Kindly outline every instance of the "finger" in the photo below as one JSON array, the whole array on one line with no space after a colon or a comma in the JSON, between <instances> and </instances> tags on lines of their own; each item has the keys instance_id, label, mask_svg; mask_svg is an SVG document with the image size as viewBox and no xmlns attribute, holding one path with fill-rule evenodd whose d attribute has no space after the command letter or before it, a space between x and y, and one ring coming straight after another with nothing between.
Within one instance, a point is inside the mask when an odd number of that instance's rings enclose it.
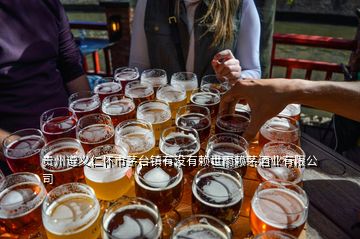
<instances>
[{"instance_id":1,"label":"finger","mask_svg":"<svg viewBox=\"0 0 360 239\"><path fill-rule=\"evenodd\" d=\"M245 132L244 131L243 137L249 141L253 140L256 135L263 124L266 122L267 118L261 117L260 112L259 114L256 110L255 113L252 109L251 115L251 119L248 127Z\"/></svg>"},{"instance_id":2,"label":"finger","mask_svg":"<svg viewBox=\"0 0 360 239\"><path fill-rule=\"evenodd\" d=\"M231 51L232 50L227 49L225 50L224 50L218 53L214 56L214 60L216 60L222 63L223 62L224 62L230 59L233 59L234 57Z\"/></svg>"}]
</instances>

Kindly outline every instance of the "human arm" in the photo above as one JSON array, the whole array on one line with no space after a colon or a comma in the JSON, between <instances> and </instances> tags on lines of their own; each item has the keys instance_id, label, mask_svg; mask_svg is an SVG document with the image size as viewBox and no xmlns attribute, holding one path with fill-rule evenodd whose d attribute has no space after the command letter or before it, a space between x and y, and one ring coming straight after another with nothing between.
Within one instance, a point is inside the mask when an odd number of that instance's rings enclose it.
<instances>
[{"instance_id":1,"label":"human arm","mask_svg":"<svg viewBox=\"0 0 360 239\"><path fill-rule=\"evenodd\" d=\"M293 103L301 104L332 112L360 122L360 82L340 82L318 81L311 81L296 79L277 79L255 80L246 79L248 80L237 81L235 85L223 96L220 105L220 114L233 113L237 102L241 99L245 99L251 107L251 121L247 130L243 135L248 139L252 139L256 134L260 128L267 120L276 115L283 110L286 105Z\"/></svg>"},{"instance_id":2,"label":"human arm","mask_svg":"<svg viewBox=\"0 0 360 239\"><path fill-rule=\"evenodd\" d=\"M150 68L150 62L148 53L148 49L145 32L144 27L144 21L145 13L147 2L146 0L138 0L135 11L134 19L132 27L131 40L130 52L129 67L139 67L140 72L146 69Z\"/></svg>"}]
</instances>

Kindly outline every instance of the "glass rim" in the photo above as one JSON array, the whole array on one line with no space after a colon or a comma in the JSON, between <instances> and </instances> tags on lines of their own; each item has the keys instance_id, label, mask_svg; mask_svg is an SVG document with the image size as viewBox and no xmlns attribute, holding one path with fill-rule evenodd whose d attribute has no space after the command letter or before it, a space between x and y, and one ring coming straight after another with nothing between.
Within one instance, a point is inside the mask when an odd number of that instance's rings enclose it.
<instances>
[{"instance_id":1,"label":"glass rim","mask_svg":"<svg viewBox=\"0 0 360 239\"><path fill-rule=\"evenodd\" d=\"M175 84L167 84L159 87L156 93L156 98L159 100L166 101L164 102L171 103L180 102L186 99L187 95L186 94L186 90L184 86L178 83L173 83ZM167 90L167 88L173 88L174 90L178 90L177 87L181 88L182 89L178 91L181 92L183 97L180 100L176 101L168 101L163 99L159 99L159 98L163 98L165 97L160 97L162 93L163 94L166 92L162 92Z\"/></svg>"},{"instance_id":2,"label":"glass rim","mask_svg":"<svg viewBox=\"0 0 360 239\"><path fill-rule=\"evenodd\" d=\"M226 124L226 122L223 118L228 116L236 118L241 118L246 120L241 123L247 123L249 124L251 119L250 118L245 116L245 115L233 113L232 114L228 114L218 115L216 118L216 120L215 125L223 131L230 133L229 130L231 130L231 129L224 127L224 124ZM239 133L243 133L245 132L247 127L243 130L239 131L238 129L241 127L232 127L232 130L235 130L234 132ZM240 126L238 123L237 126ZM243 129L242 127L241 129Z\"/></svg>"},{"instance_id":3,"label":"glass rim","mask_svg":"<svg viewBox=\"0 0 360 239\"><path fill-rule=\"evenodd\" d=\"M185 115L183 114L188 112L187 111L192 111L190 110L186 110L188 109L197 108L202 110L200 111L205 111L206 113L206 115L201 113L198 114L200 114L204 115L205 118L209 118L210 120L211 116L210 111L207 107L194 104L189 104L182 106L178 108L177 113L177 115L182 116L180 115ZM185 111L184 113L181 113L181 110ZM194 112L190 112L190 113L194 113ZM199 112L195 112L196 113L197 113Z\"/></svg>"},{"instance_id":4,"label":"glass rim","mask_svg":"<svg viewBox=\"0 0 360 239\"><path fill-rule=\"evenodd\" d=\"M128 156L129 150L129 146L128 148L127 144L123 145L107 144L103 144L105 145L100 145L96 147L91 149L91 150L87 152L86 157L92 157L90 156L97 157L99 156L95 156L95 151L97 151L104 148L109 148L114 149L112 148L117 148L121 149L124 153L126 155L122 155L122 156L126 158ZM121 155L121 153L116 152L116 153L113 154ZM103 156L104 156L104 154L100 155Z\"/></svg>"},{"instance_id":5,"label":"glass rim","mask_svg":"<svg viewBox=\"0 0 360 239\"><path fill-rule=\"evenodd\" d=\"M161 73L160 77L161 76L166 76L166 71L164 69L158 68L148 68L150 69L146 69L142 71L141 76L144 76L142 75L148 73L152 72L152 71Z\"/></svg>"},{"instance_id":6,"label":"glass rim","mask_svg":"<svg viewBox=\"0 0 360 239\"><path fill-rule=\"evenodd\" d=\"M294 239L298 238L293 236L293 235L280 231L270 230L271 231L264 232L259 234L254 237L254 239L260 239L264 237L262 236L266 236L264 239L270 238L268 236L271 236L272 239L272 236L279 236L281 237L276 239Z\"/></svg>"},{"instance_id":7,"label":"glass rim","mask_svg":"<svg viewBox=\"0 0 360 239\"><path fill-rule=\"evenodd\" d=\"M113 209L117 209L117 207L120 202L126 202L130 201L131 202L136 202L133 204L131 204L123 206L124 207L131 205L141 205L147 207L152 211L153 211L156 216L155 221L156 219L156 225L155 223L152 229L152 230L148 232L145 236L151 234L157 230L158 228L159 232L157 233L161 235L162 227L162 221L161 217L160 212L157 206L152 202L151 201L141 197L131 197L123 196L113 201L113 202L105 211L102 216L101 221L101 227L108 237L110 233L106 227L105 229L105 223L112 214L111 210ZM110 236L111 239L119 239L111 235ZM120 238L123 239L127 239L125 238Z\"/></svg>"},{"instance_id":8,"label":"glass rim","mask_svg":"<svg viewBox=\"0 0 360 239\"><path fill-rule=\"evenodd\" d=\"M137 71L138 73L138 67L133 67L125 66L121 66L123 67L118 67L114 70L114 74L118 71L122 71L126 70L133 71Z\"/></svg>"},{"instance_id":9,"label":"glass rim","mask_svg":"<svg viewBox=\"0 0 360 239\"><path fill-rule=\"evenodd\" d=\"M40 119L41 126L40 124L41 130L42 132L47 133L53 135L58 135L66 133L76 128L76 124L78 120L74 110L68 107L58 107L46 111L41 114ZM50 121L54 118L48 119L48 117L47 116L45 121L44 119L46 114L48 114L54 111L57 111L64 110L64 113L66 110L71 113L71 115L59 114L62 116L55 116L56 119L56 117L68 116L68 117L60 122L55 123L57 124L61 124L60 123L64 122L69 119L73 119L75 120L75 124L70 128L64 131L58 132L49 132L45 130L44 126Z\"/></svg>"},{"instance_id":10,"label":"glass rim","mask_svg":"<svg viewBox=\"0 0 360 239\"><path fill-rule=\"evenodd\" d=\"M268 184L271 184L271 186L278 186L274 188L276 189L280 189L288 191L291 191L291 195L292 194L296 193L297 200L301 201L304 207L303 206L302 210L296 212L286 213L278 211L274 211L274 213L276 213L286 215L297 215L301 213L303 213L307 211L309 207L309 199L305 191L301 187L296 184L292 182L281 180L277 180L271 179L260 183L255 192L252 200L251 201L251 205L253 200L259 200L259 193L264 190L272 189L275 187L264 187Z\"/></svg>"},{"instance_id":11,"label":"glass rim","mask_svg":"<svg viewBox=\"0 0 360 239\"><path fill-rule=\"evenodd\" d=\"M80 122L83 123L83 121L92 118L99 117L106 120L107 121L109 121L105 124L113 127L112 121L110 116L106 114L102 113L91 113L93 114L88 114L81 117L78 121L76 126L78 126L75 128L82 129L90 125L99 124L97 123L91 123L85 125L87 126L80 126Z\"/></svg>"},{"instance_id":12,"label":"glass rim","mask_svg":"<svg viewBox=\"0 0 360 239\"><path fill-rule=\"evenodd\" d=\"M118 132L124 128L130 125L134 125L132 124L138 125L142 125L146 127L143 127L143 128L151 130L151 132L153 132L153 128L151 124L144 120L140 119L127 119L129 120L125 120L118 124L115 129L115 132Z\"/></svg>"},{"instance_id":13,"label":"glass rim","mask_svg":"<svg viewBox=\"0 0 360 239\"><path fill-rule=\"evenodd\" d=\"M124 90L125 96L126 96L133 99L142 98L150 96L154 94L155 92L153 88L153 86L146 82L142 82L139 80L132 80L132 81L127 83ZM146 94L143 95L139 97L137 95L136 98L133 94L129 94L129 90L133 89L130 87L137 87L139 86L145 86L146 88Z\"/></svg>"},{"instance_id":14,"label":"glass rim","mask_svg":"<svg viewBox=\"0 0 360 239\"><path fill-rule=\"evenodd\" d=\"M221 133L215 134L210 137L208 141L208 145L220 137L225 137L236 138L236 140L241 142L245 144L245 150L247 151L249 146L249 142L243 137L239 135L234 133L230 133L226 132L227 133ZM237 143L229 142L232 144L236 144Z\"/></svg>"},{"instance_id":15,"label":"glass rim","mask_svg":"<svg viewBox=\"0 0 360 239\"><path fill-rule=\"evenodd\" d=\"M294 119L291 117L280 115L278 115L271 118L272 119L267 120L261 128L265 127L269 127L272 130L278 132L295 132L299 130L299 126L295 119ZM291 125L295 126L294 129L285 130L283 129L274 128L271 124L276 118L283 118L287 120Z\"/></svg>"},{"instance_id":16,"label":"glass rim","mask_svg":"<svg viewBox=\"0 0 360 239\"><path fill-rule=\"evenodd\" d=\"M228 239L231 239L232 237L232 231L228 225L227 225L222 221L218 219L213 216L205 214L193 214L183 219L173 228L173 232L172 233L171 238L174 238L174 232L178 231L176 230L182 231L178 229L187 225L186 224L190 222L194 219L200 219L199 222L195 224L195 223L190 224L192 225L203 225L200 221L201 219L206 218L207 220L211 219L210 220L215 222L221 226L224 230L226 235ZM219 230L218 228L210 223L208 223L212 226L217 228L217 230Z\"/></svg>"},{"instance_id":17,"label":"glass rim","mask_svg":"<svg viewBox=\"0 0 360 239\"><path fill-rule=\"evenodd\" d=\"M69 102L71 103L77 100L85 98L91 98L96 97L94 98L99 98L98 94L89 90L82 90L75 92L70 95L69 98Z\"/></svg>"},{"instance_id":18,"label":"glass rim","mask_svg":"<svg viewBox=\"0 0 360 239\"><path fill-rule=\"evenodd\" d=\"M236 196L241 195L243 198L244 194L244 188L243 181L241 176L238 172L233 169L221 167L213 167L211 168L204 168L199 170L195 175L192 184L192 189L195 187L197 191L199 191L204 195L208 195L212 197L213 198L227 198L230 196L219 196L207 193L201 188L197 185L197 181L201 178L201 176L205 174L214 172L216 173L220 173L222 172L230 176L239 182L239 184L240 188L235 189L230 192L229 190L230 195ZM217 204L215 203L209 203L212 204ZM201 197L200 194L199 197ZM210 171L208 172L205 171ZM242 200L241 198L240 201Z\"/></svg>"},{"instance_id":19,"label":"glass rim","mask_svg":"<svg viewBox=\"0 0 360 239\"><path fill-rule=\"evenodd\" d=\"M112 95L106 96L103 100L101 106L101 111L105 114L111 116L118 116L125 115L135 110L136 108L136 106L132 98L125 96L125 94L114 94ZM108 113L110 112L105 113L106 110L103 109L105 109L113 103L120 102L121 100L125 100L131 103L131 110L123 113L118 114L114 114ZM111 99L114 97L119 97L115 99L117 100L112 101Z\"/></svg>"},{"instance_id":20,"label":"glass rim","mask_svg":"<svg viewBox=\"0 0 360 239\"><path fill-rule=\"evenodd\" d=\"M194 72L186 71L179 71L181 72L176 72L171 75L171 80L174 77L181 76L179 75L191 76L192 79L196 79L197 81L197 76ZM188 79L188 77L183 77L180 79L177 80L183 81L187 81Z\"/></svg>"},{"instance_id":21,"label":"glass rim","mask_svg":"<svg viewBox=\"0 0 360 239\"><path fill-rule=\"evenodd\" d=\"M299 151L301 153L295 152L297 153L299 153L295 155L306 156L306 154L303 149L299 146L293 143L284 141L270 141L264 145L260 153L260 156L267 156L269 155L265 155L263 151L267 148L273 146L279 145L290 146L290 147L295 149Z\"/></svg>"},{"instance_id":22,"label":"glass rim","mask_svg":"<svg viewBox=\"0 0 360 239\"><path fill-rule=\"evenodd\" d=\"M209 91L205 91L197 89L194 89L191 94L190 99L191 103L197 105L206 107L209 106L214 106L220 103L221 99L221 96L220 91L219 91L215 89L217 91L216 93ZM213 103L204 103L206 104L199 103L195 103L193 99L193 98L198 95L209 95L214 96L211 98L215 99L213 98L217 99L217 101Z\"/></svg>"}]
</instances>

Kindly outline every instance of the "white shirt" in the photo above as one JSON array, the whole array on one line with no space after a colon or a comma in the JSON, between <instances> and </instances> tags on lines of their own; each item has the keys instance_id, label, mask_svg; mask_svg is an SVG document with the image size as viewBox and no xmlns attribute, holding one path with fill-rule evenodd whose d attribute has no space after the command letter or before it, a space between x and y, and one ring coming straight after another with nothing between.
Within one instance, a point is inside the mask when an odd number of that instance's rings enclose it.
<instances>
[{"instance_id":1,"label":"white shirt","mask_svg":"<svg viewBox=\"0 0 360 239\"><path fill-rule=\"evenodd\" d=\"M260 37L260 22L257 10L253 0L243 0L242 14L240 22L241 24L234 56L239 60L242 69L241 78L249 78L260 79L261 75L261 71L259 55ZM147 0L139 0L136 7L134 20L132 28L132 33L129 66L132 67L138 67L140 71L150 68L150 62L148 53L148 49L144 27L145 10L146 8ZM193 27L195 11L198 4L193 4L194 2L198 2L200 0L183 0L187 9L188 24L189 35L190 33L189 48L186 64L186 70L193 73L194 67L194 31L192 31Z\"/></svg>"}]
</instances>

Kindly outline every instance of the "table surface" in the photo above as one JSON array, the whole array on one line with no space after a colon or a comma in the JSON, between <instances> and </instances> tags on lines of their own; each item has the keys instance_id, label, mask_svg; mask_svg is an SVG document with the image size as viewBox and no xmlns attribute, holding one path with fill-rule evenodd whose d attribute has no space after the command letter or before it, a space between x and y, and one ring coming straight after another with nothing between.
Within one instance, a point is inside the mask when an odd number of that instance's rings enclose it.
<instances>
[{"instance_id":1,"label":"table surface","mask_svg":"<svg viewBox=\"0 0 360 239\"><path fill-rule=\"evenodd\" d=\"M304 175L304 188L309 198L309 213L307 223L299 238L303 239L322 238L334 238L339 239L356 238L360 239L360 166L348 160L334 151L304 133L301 140L302 147L307 156L314 156L317 160L317 167L306 168ZM231 227L234 239L247 238L251 233L249 222L250 201L257 187L260 183L256 173L256 169L248 167L247 172L243 179L244 187L244 198L239 219ZM183 198L177 210L183 219L191 214L191 184L185 184ZM250 147L250 155L257 155L255 144Z\"/></svg>"}]
</instances>

